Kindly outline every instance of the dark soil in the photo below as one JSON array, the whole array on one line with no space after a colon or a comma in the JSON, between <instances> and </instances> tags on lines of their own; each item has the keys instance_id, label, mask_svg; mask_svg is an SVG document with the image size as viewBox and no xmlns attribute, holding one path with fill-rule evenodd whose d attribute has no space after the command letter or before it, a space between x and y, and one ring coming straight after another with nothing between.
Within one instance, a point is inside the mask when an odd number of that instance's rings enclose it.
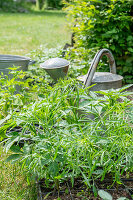
<instances>
[{"instance_id":1,"label":"dark soil","mask_svg":"<svg viewBox=\"0 0 133 200\"><path fill-rule=\"evenodd\" d=\"M50 188L46 188L44 181L45 180L41 180L38 185L39 185L40 189L40 197L38 197L38 200L81 200L101 200L101 199L98 195L94 195L94 193L92 189L88 189L86 185L84 184L82 180L77 180L79 179L75 180L74 187L72 188L70 182L65 182L65 183L60 185L60 189L59 192L56 190ZM129 178L125 178L124 175L122 179L122 184L117 184L112 182L111 179L107 178L103 181L98 180L96 181L95 182L95 186L97 191L102 189L103 190L111 194L113 198L113 200L116 200L121 197L125 197L129 199L130 200L132 200L133 190L133 174L129 176L131 177Z\"/></svg>"}]
</instances>

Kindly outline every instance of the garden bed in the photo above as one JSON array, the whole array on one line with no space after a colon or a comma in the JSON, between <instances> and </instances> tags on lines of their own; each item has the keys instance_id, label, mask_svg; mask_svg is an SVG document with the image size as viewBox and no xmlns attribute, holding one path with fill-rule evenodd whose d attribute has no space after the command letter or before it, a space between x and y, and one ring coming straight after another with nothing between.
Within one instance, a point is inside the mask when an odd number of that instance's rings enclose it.
<instances>
[{"instance_id":1,"label":"garden bed","mask_svg":"<svg viewBox=\"0 0 133 200\"><path fill-rule=\"evenodd\" d=\"M69 181L64 183L60 185L60 189L59 192L56 190L49 188L47 188L43 179L38 182L37 181L38 196L38 200L44 200L42 199L49 200L59 200L57 199L64 200L87 200L85 199L94 200L100 200L101 198L97 195L95 194L94 196L94 192L93 189L89 189L83 182L81 179L76 179L74 185L74 187L71 187L71 183ZM121 178L122 184L113 184L112 180L108 178L104 179L103 181L97 180L95 182L96 194L99 190L103 190L109 193L110 193L113 198L113 200L116 200L121 197L124 197L130 200L132 200L133 194L133 174L130 174L130 178Z\"/></svg>"}]
</instances>

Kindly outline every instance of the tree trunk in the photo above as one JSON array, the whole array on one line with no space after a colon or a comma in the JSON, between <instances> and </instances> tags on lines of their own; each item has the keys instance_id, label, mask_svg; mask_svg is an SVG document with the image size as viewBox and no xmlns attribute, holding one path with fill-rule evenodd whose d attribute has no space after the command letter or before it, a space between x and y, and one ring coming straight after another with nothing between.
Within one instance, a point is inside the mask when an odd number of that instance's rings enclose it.
<instances>
[{"instance_id":1,"label":"tree trunk","mask_svg":"<svg viewBox=\"0 0 133 200\"><path fill-rule=\"evenodd\" d=\"M0 8L4 7L3 6L3 0L0 0Z\"/></svg>"},{"instance_id":2,"label":"tree trunk","mask_svg":"<svg viewBox=\"0 0 133 200\"><path fill-rule=\"evenodd\" d=\"M36 5L39 10L41 10L43 8L45 1L46 0L36 0Z\"/></svg>"}]
</instances>

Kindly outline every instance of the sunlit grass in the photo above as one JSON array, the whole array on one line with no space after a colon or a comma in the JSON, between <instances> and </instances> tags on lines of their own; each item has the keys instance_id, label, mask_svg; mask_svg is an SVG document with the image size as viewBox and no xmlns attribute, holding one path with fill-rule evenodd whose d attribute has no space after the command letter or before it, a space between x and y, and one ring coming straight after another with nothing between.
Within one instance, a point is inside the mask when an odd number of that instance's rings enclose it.
<instances>
[{"instance_id":1,"label":"sunlit grass","mask_svg":"<svg viewBox=\"0 0 133 200\"><path fill-rule=\"evenodd\" d=\"M66 18L66 14L61 11L43 11L43 12L21 13L0 13L0 54L15 54L24 55L28 53L32 50L36 49L41 45L45 45L49 48L52 48L60 45L64 46L66 42L70 41L71 34L67 27Z\"/></svg>"},{"instance_id":2,"label":"sunlit grass","mask_svg":"<svg viewBox=\"0 0 133 200\"><path fill-rule=\"evenodd\" d=\"M30 186L28 183L27 178L24 172L24 170L22 170L20 165L18 164L16 164L12 165L11 163L7 162L5 162L7 155L3 150L2 144L0 147L0 200L19 200L32 200L36 199L36 191L35 183L30 183Z\"/></svg>"}]
</instances>

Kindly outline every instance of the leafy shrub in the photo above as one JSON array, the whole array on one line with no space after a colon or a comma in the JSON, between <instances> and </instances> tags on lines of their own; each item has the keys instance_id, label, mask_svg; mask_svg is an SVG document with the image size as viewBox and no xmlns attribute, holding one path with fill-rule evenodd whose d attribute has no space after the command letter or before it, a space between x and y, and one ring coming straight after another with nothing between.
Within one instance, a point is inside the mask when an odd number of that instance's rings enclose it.
<instances>
[{"instance_id":1,"label":"leafy shrub","mask_svg":"<svg viewBox=\"0 0 133 200\"><path fill-rule=\"evenodd\" d=\"M17 1L13 0L0 0L0 10L8 12L26 12L29 6L28 7L28 3L27 3L23 0L15 0Z\"/></svg>"},{"instance_id":2,"label":"leafy shrub","mask_svg":"<svg viewBox=\"0 0 133 200\"><path fill-rule=\"evenodd\" d=\"M125 82L130 83L132 82L133 70L133 28L132 30L133 24L132 18L133 12L133 0L101 0L103 1L95 0L91 1L83 0L75 0L65 3L68 5L67 9L69 12L69 19L71 28L75 35L75 47L72 51L75 55L74 57L86 62L87 67L88 65L88 61L92 60L92 58L98 49L107 48L111 50L115 58L117 66L117 70L118 74L124 75ZM106 65L102 70L107 70Z\"/></svg>"}]
</instances>

